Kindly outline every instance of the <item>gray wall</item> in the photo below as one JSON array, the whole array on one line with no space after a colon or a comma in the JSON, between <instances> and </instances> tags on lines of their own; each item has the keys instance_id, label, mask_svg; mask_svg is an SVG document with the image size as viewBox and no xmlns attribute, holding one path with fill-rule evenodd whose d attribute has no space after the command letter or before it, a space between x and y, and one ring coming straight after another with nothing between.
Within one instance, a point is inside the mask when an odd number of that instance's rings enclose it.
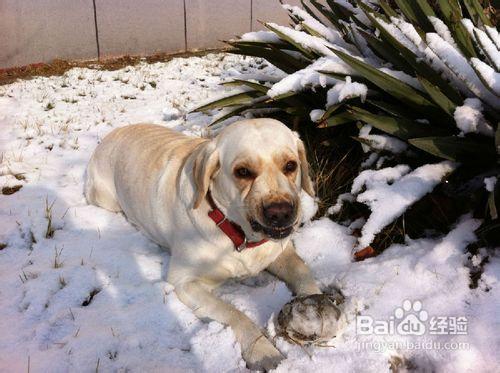
<instances>
[{"instance_id":1,"label":"gray wall","mask_svg":"<svg viewBox=\"0 0 500 373\"><path fill-rule=\"evenodd\" d=\"M40 62L48 62L54 59L95 59L99 57L126 55L152 54L156 52L177 52L220 47L224 45L219 40L225 40L249 31L263 29L258 20L287 24L289 18L277 0L0 0L0 68L19 66ZM298 5L300 0L289 0L285 3Z\"/></svg>"}]
</instances>

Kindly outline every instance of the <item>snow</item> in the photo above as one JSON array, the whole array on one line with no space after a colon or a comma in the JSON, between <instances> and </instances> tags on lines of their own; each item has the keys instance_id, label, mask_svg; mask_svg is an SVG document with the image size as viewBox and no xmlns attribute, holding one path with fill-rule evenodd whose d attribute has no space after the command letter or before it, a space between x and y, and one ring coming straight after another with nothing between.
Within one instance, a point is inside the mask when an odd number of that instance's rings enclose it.
<instances>
[{"instance_id":1,"label":"snow","mask_svg":"<svg viewBox=\"0 0 500 373\"><path fill-rule=\"evenodd\" d=\"M474 26L472 36L476 39L483 51L487 58L492 64L498 72L500 69L500 51L495 44L485 32L478 28Z\"/></svg>"},{"instance_id":2,"label":"snow","mask_svg":"<svg viewBox=\"0 0 500 373\"><path fill-rule=\"evenodd\" d=\"M359 97L363 103L365 101L368 90L367 86L361 83L353 82L350 76L346 76L345 81L341 81L337 83L331 88L327 91L327 101L326 108L341 102L348 99Z\"/></svg>"},{"instance_id":3,"label":"snow","mask_svg":"<svg viewBox=\"0 0 500 373\"><path fill-rule=\"evenodd\" d=\"M251 32L243 34L239 39L240 40L244 41L259 42L263 42L278 43L282 42L280 38L273 32L269 31L257 31L255 32Z\"/></svg>"},{"instance_id":4,"label":"snow","mask_svg":"<svg viewBox=\"0 0 500 373\"><path fill-rule=\"evenodd\" d=\"M351 263L349 257L354 240L342 240L338 237L344 235L347 230L325 218L314 222L303 230L296 242L308 249L298 250L325 285L333 281L350 301L346 308L364 315L372 316L375 320L388 320L405 299L419 300L430 317L442 315L465 315L469 321L469 336L435 336L430 339L435 342L453 341L457 343L466 341L470 345L464 348L452 350L436 349L400 348L398 344L419 341L414 337L409 336L365 335L356 335L355 316L350 314L350 320L339 341L334 344L337 358L329 367L329 350L308 350L315 354L307 363L286 361L280 365L277 371L308 369L322 372L335 371L358 371L362 372L389 371L387 363L391 357L401 356L415 363L420 371L432 370L447 372L481 369L492 372L498 361L496 350L499 341L493 326L498 327L499 321L493 308L498 302L494 294L469 289L468 270L463 266L466 260L464 252L466 245L474 239L473 230L478 227L479 221L465 217L448 236L435 240L425 239L412 241L404 245L393 245L380 256L358 263ZM495 255L495 266L491 266L493 287L497 288L499 275L498 262ZM479 312L484 315L483 319L475 317ZM365 349L363 344L370 346L374 349ZM294 354L302 354L295 347ZM393 308L387 307L387 303L394 304ZM293 351L287 351L289 357ZM354 349L358 354L352 355Z\"/></svg>"},{"instance_id":5,"label":"snow","mask_svg":"<svg viewBox=\"0 0 500 373\"><path fill-rule=\"evenodd\" d=\"M483 107L481 100L474 98L469 98L464 100L464 104L455 108L454 117L457 127L461 130L463 134L472 133L479 133L490 136L494 136L494 131L490 125L485 120L482 113Z\"/></svg>"},{"instance_id":6,"label":"snow","mask_svg":"<svg viewBox=\"0 0 500 373\"><path fill-rule=\"evenodd\" d=\"M433 26L437 34L452 46L456 49L458 49L458 47L455 42L448 27L442 20L438 18L433 16L429 16L428 18L431 23Z\"/></svg>"},{"instance_id":7,"label":"snow","mask_svg":"<svg viewBox=\"0 0 500 373\"><path fill-rule=\"evenodd\" d=\"M268 23L268 25L275 29L279 32L290 38L303 47L308 50L310 50L324 56L333 56L334 54L327 46L334 46L324 39L319 37L310 35L305 32L297 30L287 27L278 25L274 23Z\"/></svg>"},{"instance_id":8,"label":"snow","mask_svg":"<svg viewBox=\"0 0 500 373\"><path fill-rule=\"evenodd\" d=\"M366 169L372 166L379 158L379 154L378 154L374 152L370 153L368 157L363 161L361 165L361 169ZM369 150L370 150L368 146L362 144L364 152L369 152Z\"/></svg>"},{"instance_id":9,"label":"snow","mask_svg":"<svg viewBox=\"0 0 500 373\"><path fill-rule=\"evenodd\" d=\"M433 33L427 33L426 38L428 46L432 49L435 54L440 57L443 61L467 86L476 96L482 99L494 108L499 109L500 107L500 100L486 88L477 76L475 72L469 64L465 57L437 34Z\"/></svg>"},{"instance_id":10,"label":"snow","mask_svg":"<svg viewBox=\"0 0 500 373\"><path fill-rule=\"evenodd\" d=\"M448 67L424 41L421 36L412 24L401 19L403 18L391 17L391 22L400 30L395 30L393 26L386 26L387 32L392 32L392 36L397 38L401 37L401 32L404 36L403 38L406 42L406 46L419 58L423 58L432 68L446 79L450 81L453 85L463 93L469 96L470 92L469 89L462 80L460 80L450 67ZM436 29L439 36L448 41L451 47L457 49L455 44L446 32L447 26L443 24L436 18L434 20L430 19ZM421 86L417 79L410 77L405 78L402 72L399 77L393 76L404 81L417 89L422 90ZM391 74L390 72L385 72Z\"/></svg>"},{"instance_id":11,"label":"snow","mask_svg":"<svg viewBox=\"0 0 500 373\"><path fill-rule=\"evenodd\" d=\"M388 68L383 67L378 69L380 70L380 71L393 77L409 85L418 90L422 91L423 89L419 81L415 78L409 75L402 71L393 70Z\"/></svg>"},{"instance_id":12,"label":"snow","mask_svg":"<svg viewBox=\"0 0 500 373\"><path fill-rule=\"evenodd\" d=\"M327 111L320 109L315 109L310 112L310 117L311 121L315 122L319 122L325 113Z\"/></svg>"},{"instance_id":13,"label":"snow","mask_svg":"<svg viewBox=\"0 0 500 373\"><path fill-rule=\"evenodd\" d=\"M387 151L394 154L398 154L407 150L407 144L400 140L394 137L383 134L380 135L376 134L370 134L373 127L369 124L365 124L360 129L358 137L359 138L366 141L361 142L362 148L365 153L372 151L378 152L383 151ZM370 167L378 158L378 153L373 153L362 163L362 168Z\"/></svg>"},{"instance_id":14,"label":"snow","mask_svg":"<svg viewBox=\"0 0 500 373\"><path fill-rule=\"evenodd\" d=\"M378 185L382 185L391 183L405 175L410 171L410 167L406 165L399 165L397 166L383 169L379 171L371 170L366 170L362 172L357 176L353 182L351 189L351 194L357 194L361 192L363 187L365 187L368 189L373 189Z\"/></svg>"},{"instance_id":15,"label":"snow","mask_svg":"<svg viewBox=\"0 0 500 373\"><path fill-rule=\"evenodd\" d=\"M333 44L338 45L344 48L352 51L353 47L345 42L338 30L331 28L327 27L313 17L309 15L306 11L296 6L292 6L287 4L283 4L282 7L288 11L296 17L303 20L303 23L310 28L323 37L328 41Z\"/></svg>"},{"instance_id":16,"label":"snow","mask_svg":"<svg viewBox=\"0 0 500 373\"><path fill-rule=\"evenodd\" d=\"M313 51L321 56L337 56L329 48L336 49L348 54L352 54L356 51L353 46L346 44L339 45L331 43L328 41L320 37L311 35L305 32L287 27L278 25L274 23L267 23L267 25L290 38L307 50Z\"/></svg>"},{"instance_id":17,"label":"snow","mask_svg":"<svg viewBox=\"0 0 500 373\"><path fill-rule=\"evenodd\" d=\"M383 62L372 50L364 37L360 32L360 26L351 24L351 32L354 39L354 43L356 44L358 49L363 55L370 64L374 66L380 66Z\"/></svg>"},{"instance_id":18,"label":"snow","mask_svg":"<svg viewBox=\"0 0 500 373\"><path fill-rule=\"evenodd\" d=\"M318 207L317 200L308 194L304 192L302 192L300 196L301 200L302 216L302 222L307 222L311 220L316 214L318 210Z\"/></svg>"},{"instance_id":19,"label":"snow","mask_svg":"<svg viewBox=\"0 0 500 373\"><path fill-rule=\"evenodd\" d=\"M378 21L383 28L400 43L416 55L419 56L419 51L417 47L420 44L416 42L419 38L416 38L416 31L414 27L411 23L405 22L403 19L395 17L391 17L391 23L388 23L383 20L379 18Z\"/></svg>"},{"instance_id":20,"label":"snow","mask_svg":"<svg viewBox=\"0 0 500 373\"><path fill-rule=\"evenodd\" d=\"M408 166L404 165L378 170L366 170L360 173L353 182L351 193L357 195L356 200L367 205L372 212L362 230L362 234L358 242L358 247L363 248L369 245L380 231L397 218L410 206L432 190L442 179L454 169L454 165L448 161L439 163L424 165L410 172ZM363 193L362 187L367 188Z\"/></svg>"},{"instance_id":21,"label":"snow","mask_svg":"<svg viewBox=\"0 0 500 373\"><path fill-rule=\"evenodd\" d=\"M484 25L485 30L488 35L494 43L496 46L499 51L500 49L500 34L496 28L491 26Z\"/></svg>"},{"instance_id":22,"label":"snow","mask_svg":"<svg viewBox=\"0 0 500 373\"><path fill-rule=\"evenodd\" d=\"M325 57L321 57L317 59L311 64L305 68L297 71L284 77L279 81L275 83L267 93L270 97L274 97L293 92L299 92L308 89L313 89L318 86L324 87L333 85L339 81L329 75L323 74L329 72L344 75L350 75L355 76L357 75L354 70L337 56L331 52L331 55Z\"/></svg>"},{"instance_id":23,"label":"snow","mask_svg":"<svg viewBox=\"0 0 500 373\"><path fill-rule=\"evenodd\" d=\"M318 86L324 87L332 84L337 81L337 80L317 71L311 66L301 70L299 70L287 76L280 81L274 84L270 90L266 93L271 97L276 97L284 94L298 92L308 89L313 89Z\"/></svg>"},{"instance_id":24,"label":"snow","mask_svg":"<svg viewBox=\"0 0 500 373\"><path fill-rule=\"evenodd\" d=\"M498 96L500 96L500 73L496 72L493 68L477 58L471 58L471 63L474 68L482 80L490 90L494 92Z\"/></svg>"},{"instance_id":25,"label":"snow","mask_svg":"<svg viewBox=\"0 0 500 373\"><path fill-rule=\"evenodd\" d=\"M391 22L400 30L391 35L394 37L402 33L408 41L406 42L408 49L409 49L418 56L422 53L422 47L423 41L420 35L413 25L413 24L405 21L404 19L396 17L391 17ZM387 29L388 33L391 30ZM393 30L393 27L390 28Z\"/></svg>"},{"instance_id":26,"label":"snow","mask_svg":"<svg viewBox=\"0 0 500 373\"><path fill-rule=\"evenodd\" d=\"M407 144L400 140L392 136L384 135L369 134L367 135L359 136L360 138L369 142L371 149L378 151L388 151L392 153L397 154L401 153L407 150Z\"/></svg>"},{"instance_id":27,"label":"snow","mask_svg":"<svg viewBox=\"0 0 500 373\"><path fill-rule=\"evenodd\" d=\"M345 201L352 202L354 201L354 196L350 193L343 193L338 196L338 197L335 205L331 206L328 210L328 214L334 215L340 213L341 210Z\"/></svg>"},{"instance_id":28,"label":"snow","mask_svg":"<svg viewBox=\"0 0 500 373\"><path fill-rule=\"evenodd\" d=\"M204 57L178 58L166 63L143 64L114 71L72 69L62 76L21 81L0 87L0 182L2 186L23 186L16 194L0 195L0 243L7 245L0 252L0 371L66 372L71 371L107 371L240 372L246 369L232 330L216 322L204 323L178 300L171 285L164 281L168 272L169 253L142 236L123 216L87 204L82 194L84 170L91 154L100 140L114 128L137 122L153 122L190 134L202 135L213 116L188 111L228 91L220 83L245 66L249 74L262 73L257 59L212 53ZM308 221L316 212L317 202L305 194L301 199L306 222L294 236L298 252L310 267L323 289L339 288L346 298L342 311L347 324L341 336L330 341L327 347L302 347L290 344L275 334L275 317L292 296L284 284L266 273L245 281L231 281L216 292L222 299L235 305L268 332L285 357L275 371L358 372L390 372L390 359L397 357L409 361L420 370L447 372L468 371L494 371L498 365L499 330L500 252L482 252L482 257L489 256L477 289L469 289L470 261L465 252L466 245L473 240L478 221L466 216L459 221L453 231L444 237L409 240L404 245L393 245L377 257L360 262L352 262L352 251L358 243L351 230L364 224L361 219L346 227L327 218ZM411 171L406 165L365 175L356 182L357 198L370 205L372 214L363 229L365 234L384 218L394 217L401 208L428 191L452 167L448 162ZM429 316L466 316L469 323L468 335L360 335L356 333L356 316L368 315L377 320L388 320L405 299L420 301ZM395 343L424 342L468 343L468 347L453 349L422 349L398 347ZM52 220L53 233L47 235L48 217ZM274 73L268 65L263 73Z\"/></svg>"},{"instance_id":29,"label":"snow","mask_svg":"<svg viewBox=\"0 0 500 373\"><path fill-rule=\"evenodd\" d=\"M497 177L491 176L493 177L490 177L484 178L484 182L486 190L489 192L493 192L495 188L495 186L497 182Z\"/></svg>"},{"instance_id":30,"label":"snow","mask_svg":"<svg viewBox=\"0 0 500 373\"><path fill-rule=\"evenodd\" d=\"M168 121L177 119L181 116L181 112L176 108L172 107L167 107L162 111L163 115L163 120Z\"/></svg>"},{"instance_id":31,"label":"snow","mask_svg":"<svg viewBox=\"0 0 500 373\"><path fill-rule=\"evenodd\" d=\"M274 97L292 92L299 92L309 88L313 88L319 86L324 87L335 84L338 80L320 72L321 71L342 74L349 74L353 73L353 70L336 56L322 57L320 58L306 68L297 71L285 77L271 87L267 94L271 97Z\"/></svg>"}]
</instances>

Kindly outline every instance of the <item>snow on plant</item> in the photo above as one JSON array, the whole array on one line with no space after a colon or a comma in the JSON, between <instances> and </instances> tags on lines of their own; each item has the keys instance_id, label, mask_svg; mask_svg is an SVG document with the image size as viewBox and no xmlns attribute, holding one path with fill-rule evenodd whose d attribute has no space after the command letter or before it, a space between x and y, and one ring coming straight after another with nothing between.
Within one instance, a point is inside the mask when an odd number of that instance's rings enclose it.
<instances>
[{"instance_id":1,"label":"snow on plant","mask_svg":"<svg viewBox=\"0 0 500 373\"><path fill-rule=\"evenodd\" d=\"M498 31L478 0L460 0L431 2L427 0L415 1L403 0L389 3L385 1L327 1L326 5L314 0L302 3L302 8L283 5L290 14L291 26L280 26L270 22L264 24L268 30L244 34L242 38L228 41L235 53L265 58L286 76L279 81L260 80L249 83L241 80L232 84L246 86L254 96L242 98L240 94L200 107L201 111L229 106L230 110L213 124L241 115L259 115L257 110L273 108L290 118L289 123L314 124L320 128L361 123L370 124L372 130L355 138L368 153L362 168L384 168L384 162L411 164L414 172L443 160L457 162L454 185L467 185L470 194L488 192L477 182L468 182L474 178L497 176L500 149L500 39ZM483 225L478 232L500 237L500 226L493 220L499 203L498 185L490 193L489 202ZM395 213L388 213L381 225L371 231L361 243L368 244L380 227L396 217L425 194L417 193ZM378 195L390 204L390 193ZM415 181L422 183L422 190L431 191L425 181ZM468 174L464 169L475 169L475 175ZM441 181L436 179L433 186Z\"/></svg>"},{"instance_id":2,"label":"snow on plant","mask_svg":"<svg viewBox=\"0 0 500 373\"><path fill-rule=\"evenodd\" d=\"M457 126L464 134L471 133L481 133L489 136L493 136L494 132L490 125L487 124L482 113L483 109L482 102L476 98L469 98L464 101L464 105L457 107L454 113L454 118Z\"/></svg>"},{"instance_id":3,"label":"snow on plant","mask_svg":"<svg viewBox=\"0 0 500 373\"><path fill-rule=\"evenodd\" d=\"M404 213L407 208L431 191L448 174L455 168L452 162L445 161L440 163L424 165L410 172L408 166L398 166L394 168L388 168L375 171L369 170L364 171L354 180L351 192L356 195L356 200L369 206L372 212L362 229L362 235L358 241L358 248L363 248L369 245L382 229ZM366 187L365 191L360 193L362 186Z\"/></svg>"},{"instance_id":4,"label":"snow on plant","mask_svg":"<svg viewBox=\"0 0 500 373\"><path fill-rule=\"evenodd\" d=\"M492 192L494 191L496 183L497 183L497 177L492 176L492 177L485 178L484 181L485 187L487 191Z\"/></svg>"},{"instance_id":5,"label":"snow on plant","mask_svg":"<svg viewBox=\"0 0 500 373\"><path fill-rule=\"evenodd\" d=\"M474 69L478 74L482 81L484 81L487 86L492 90L495 95L500 96L500 73L496 72L492 67L480 60L476 58L472 58L471 63Z\"/></svg>"},{"instance_id":6,"label":"snow on plant","mask_svg":"<svg viewBox=\"0 0 500 373\"><path fill-rule=\"evenodd\" d=\"M403 152L408 149L408 145L404 142L394 137L380 134L373 134L365 133L359 135L358 139L362 144L363 147L368 153L370 150L375 151L387 151L394 154L398 154Z\"/></svg>"},{"instance_id":7,"label":"snow on plant","mask_svg":"<svg viewBox=\"0 0 500 373\"><path fill-rule=\"evenodd\" d=\"M366 85L352 81L351 77L347 75L345 81L341 81L335 84L327 93L327 101L326 108L341 102L345 100L353 98L359 97L363 103L366 98L367 92L368 90Z\"/></svg>"}]
</instances>

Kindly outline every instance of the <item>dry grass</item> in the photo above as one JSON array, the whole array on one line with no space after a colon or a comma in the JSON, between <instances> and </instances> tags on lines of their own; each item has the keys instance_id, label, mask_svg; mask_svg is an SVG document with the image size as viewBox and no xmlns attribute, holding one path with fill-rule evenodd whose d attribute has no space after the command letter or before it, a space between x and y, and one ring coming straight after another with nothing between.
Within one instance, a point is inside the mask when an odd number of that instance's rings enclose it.
<instances>
[{"instance_id":1,"label":"dry grass","mask_svg":"<svg viewBox=\"0 0 500 373\"><path fill-rule=\"evenodd\" d=\"M53 268L57 269L62 267L63 266L63 262L61 260L61 255L64 248L64 246L62 246L59 250L56 245L54 248L54 257Z\"/></svg>"},{"instance_id":2,"label":"dry grass","mask_svg":"<svg viewBox=\"0 0 500 373\"><path fill-rule=\"evenodd\" d=\"M352 159L349 158L355 149L351 149L344 154L340 156L340 159L326 157L315 152L312 157L313 181L316 187L317 195L319 199L319 214L324 215L329 207L335 204L338 196L346 191L346 189L351 183L355 176L352 167Z\"/></svg>"},{"instance_id":3,"label":"dry grass","mask_svg":"<svg viewBox=\"0 0 500 373\"><path fill-rule=\"evenodd\" d=\"M329 207L334 205L339 195L349 191L352 181L358 174L363 155L359 143L355 142L350 136L351 129L345 128L346 129L329 131L316 130L304 136L306 147L308 150L308 158L311 168L311 173L316 189L317 196L319 200L319 207L317 216L322 216L326 214Z\"/></svg>"},{"instance_id":4,"label":"dry grass","mask_svg":"<svg viewBox=\"0 0 500 373\"><path fill-rule=\"evenodd\" d=\"M135 65L143 61L148 63L163 62L167 62L174 58L183 57L202 56L211 53L224 51L227 49L207 49L209 50L173 53L159 53L147 56L125 56L101 59L99 60L73 61L63 60L57 59L49 63L36 63L25 66L0 69L0 85L8 84L20 79L29 79L38 76L53 76L62 75L67 71L75 67L92 68L102 70L117 70L130 65ZM152 85L156 85L156 82L152 82Z\"/></svg>"},{"instance_id":5,"label":"dry grass","mask_svg":"<svg viewBox=\"0 0 500 373\"><path fill-rule=\"evenodd\" d=\"M47 226L45 234L45 238L53 238L53 237L55 230L52 224L52 211L55 201L55 199L50 205L48 201L48 196L45 200L45 217L47 221Z\"/></svg>"}]
</instances>

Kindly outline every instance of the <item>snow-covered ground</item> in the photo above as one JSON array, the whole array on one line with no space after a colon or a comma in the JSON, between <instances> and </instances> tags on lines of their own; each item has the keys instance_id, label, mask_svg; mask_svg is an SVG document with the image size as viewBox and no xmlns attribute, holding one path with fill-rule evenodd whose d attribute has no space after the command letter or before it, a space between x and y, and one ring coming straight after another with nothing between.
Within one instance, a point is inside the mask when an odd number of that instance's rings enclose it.
<instances>
[{"instance_id":1,"label":"snow-covered ground","mask_svg":"<svg viewBox=\"0 0 500 373\"><path fill-rule=\"evenodd\" d=\"M82 193L84 168L98 141L114 128L135 122L153 122L193 134L200 134L212 117L200 114L186 114L189 110L224 93L218 82L242 70L259 73L271 72L270 67L259 68L260 61L222 54L212 54L202 58L175 59L167 63L144 64L115 71L72 69L63 76L23 81L0 87L0 187L8 192L22 186L16 193L0 196L0 372L32 372L107 371L230 372L247 370L232 331L221 324L200 322L177 298L170 285L165 281L169 258L166 251L151 242L129 224L124 217L87 204ZM393 245L380 256L360 262L352 262L352 251L357 243L351 232L355 225L346 227L325 218L306 223L294 237L299 252L324 288L337 287L345 294L344 313L345 329L343 334L321 347L298 347L276 337L274 341L287 358L277 367L277 372L384 372L399 364L399 368L441 372L498 372L500 340L500 251L489 257L477 289L469 289L469 269L480 264L486 252L469 259L465 253L466 244L474 240L473 231L480 222L465 216L447 236L436 239L409 240L405 245ZM218 291L220 296L246 313L273 336L276 314L292 296L283 284L266 273L255 278L227 284ZM384 203L371 204L383 215Z\"/></svg>"}]
</instances>

